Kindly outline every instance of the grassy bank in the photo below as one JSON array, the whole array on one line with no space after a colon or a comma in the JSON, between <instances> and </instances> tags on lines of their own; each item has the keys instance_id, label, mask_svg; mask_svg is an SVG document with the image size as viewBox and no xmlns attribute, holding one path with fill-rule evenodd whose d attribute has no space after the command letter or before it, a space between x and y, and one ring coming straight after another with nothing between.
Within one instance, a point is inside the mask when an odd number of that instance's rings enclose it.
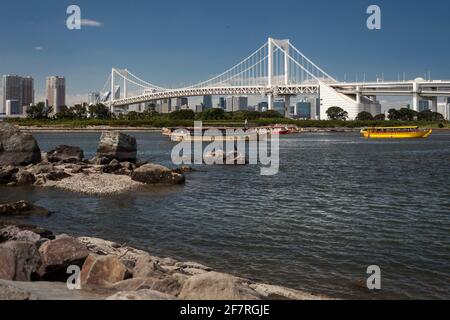
<instances>
[{"instance_id":1,"label":"grassy bank","mask_svg":"<svg viewBox=\"0 0 450 320\"><path fill-rule=\"evenodd\" d=\"M161 117L149 120L129 120L109 119L105 120L97 119L70 120L66 119L40 119L40 120L25 118L12 118L5 121L21 126L46 127L75 128L84 128L94 126L127 127L155 127L159 128L166 127L190 127L194 125L194 120L173 120ZM438 128L440 127L450 129L450 122L408 121L347 121L321 120L296 120L281 118L268 118L249 121L248 126L264 126L274 124L291 124L306 128L355 128L366 127L393 126L416 125L421 127ZM228 120L210 120L208 121L203 121L203 125L208 126L219 126L240 127L244 125L244 121Z\"/></svg>"}]
</instances>

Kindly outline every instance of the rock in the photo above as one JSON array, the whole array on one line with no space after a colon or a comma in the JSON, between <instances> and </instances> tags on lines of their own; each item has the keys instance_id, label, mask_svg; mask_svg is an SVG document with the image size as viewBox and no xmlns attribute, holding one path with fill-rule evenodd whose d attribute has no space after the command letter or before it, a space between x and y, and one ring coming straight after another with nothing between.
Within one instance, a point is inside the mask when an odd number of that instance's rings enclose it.
<instances>
[{"instance_id":1,"label":"rock","mask_svg":"<svg viewBox=\"0 0 450 320\"><path fill-rule=\"evenodd\" d=\"M134 181L136 181L148 184L181 184L185 183L185 175L173 172L166 167L160 165L152 164L145 164L132 172L131 177Z\"/></svg>"},{"instance_id":2,"label":"rock","mask_svg":"<svg viewBox=\"0 0 450 320\"><path fill-rule=\"evenodd\" d=\"M38 269L41 263L41 259L38 251L36 247L33 243L22 241L10 241L0 245L0 279L19 281L30 281Z\"/></svg>"},{"instance_id":3,"label":"rock","mask_svg":"<svg viewBox=\"0 0 450 320\"><path fill-rule=\"evenodd\" d=\"M133 278L162 278L166 276L166 271L161 267L159 263L149 256L142 256L137 259L135 266L133 270Z\"/></svg>"},{"instance_id":4,"label":"rock","mask_svg":"<svg viewBox=\"0 0 450 320\"><path fill-rule=\"evenodd\" d=\"M47 155L48 161L53 163L55 162L72 163L76 163L81 162L84 158L84 154L82 149L78 147L63 145L59 145L61 146L57 146L54 150L48 151Z\"/></svg>"},{"instance_id":5,"label":"rock","mask_svg":"<svg viewBox=\"0 0 450 320\"><path fill-rule=\"evenodd\" d=\"M0 166L5 166L9 165L18 166L25 166L33 163L37 163L41 161L41 153L38 144L32 135L23 133L11 124L4 122L0 122Z\"/></svg>"},{"instance_id":6,"label":"rock","mask_svg":"<svg viewBox=\"0 0 450 320\"><path fill-rule=\"evenodd\" d=\"M37 178L36 176L36 180L34 184L36 186L44 186L47 182L47 180L45 176L38 176Z\"/></svg>"},{"instance_id":7,"label":"rock","mask_svg":"<svg viewBox=\"0 0 450 320\"><path fill-rule=\"evenodd\" d=\"M66 282L24 282L0 280L0 300L103 300L115 293L115 291L109 289L75 290L68 290Z\"/></svg>"},{"instance_id":8,"label":"rock","mask_svg":"<svg viewBox=\"0 0 450 320\"><path fill-rule=\"evenodd\" d=\"M98 157L105 157L111 160L116 159L121 162L124 161L135 162L137 154L137 145L136 140L134 137L118 132L106 132L102 133L96 155Z\"/></svg>"},{"instance_id":9,"label":"rock","mask_svg":"<svg viewBox=\"0 0 450 320\"><path fill-rule=\"evenodd\" d=\"M197 269L207 271L212 271L212 268L209 267L195 262L179 262L174 265L176 266L185 269L189 268L192 269Z\"/></svg>"},{"instance_id":10,"label":"rock","mask_svg":"<svg viewBox=\"0 0 450 320\"><path fill-rule=\"evenodd\" d=\"M110 163L111 159L107 157L98 156L94 156L89 162L90 164L99 165L106 165Z\"/></svg>"},{"instance_id":11,"label":"rock","mask_svg":"<svg viewBox=\"0 0 450 320\"><path fill-rule=\"evenodd\" d=\"M171 276L169 275L162 278L135 278L124 280L115 284L111 287L119 291L136 291L144 289L156 290L157 291L175 296L179 294L184 283L185 279L177 275Z\"/></svg>"},{"instance_id":12,"label":"rock","mask_svg":"<svg viewBox=\"0 0 450 320\"><path fill-rule=\"evenodd\" d=\"M0 184L8 184L15 181L14 175L19 171L19 169L13 166L6 166L8 167L0 168Z\"/></svg>"},{"instance_id":13,"label":"rock","mask_svg":"<svg viewBox=\"0 0 450 320\"><path fill-rule=\"evenodd\" d=\"M176 297L171 295L165 294L157 291L145 289L133 292L122 291L115 294L107 298L106 300L176 300Z\"/></svg>"},{"instance_id":14,"label":"rock","mask_svg":"<svg viewBox=\"0 0 450 320\"><path fill-rule=\"evenodd\" d=\"M280 299L285 300L329 300L324 296L316 295L309 293L292 289L279 286L264 284L254 283L256 284L250 284L250 287L253 289L265 299L270 300Z\"/></svg>"},{"instance_id":15,"label":"rock","mask_svg":"<svg viewBox=\"0 0 450 320\"><path fill-rule=\"evenodd\" d=\"M16 173L15 173L14 177L17 186L22 186L33 185L36 181L36 180L35 176L31 173L25 170L20 170Z\"/></svg>"},{"instance_id":16,"label":"rock","mask_svg":"<svg viewBox=\"0 0 450 320\"><path fill-rule=\"evenodd\" d=\"M133 171L136 167L136 165L130 162L126 161L121 163L122 167L127 169L131 171Z\"/></svg>"},{"instance_id":17,"label":"rock","mask_svg":"<svg viewBox=\"0 0 450 320\"><path fill-rule=\"evenodd\" d=\"M50 214L48 210L42 207L37 206L22 200L17 202L13 203L0 204L0 216L5 216L28 215L33 215L46 216Z\"/></svg>"},{"instance_id":18,"label":"rock","mask_svg":"<svg viewBox=\"0 0 450 320\"><path fill-rule=\"evenodd\" d=\"M132 172L130 170L122 166L122 165L118 160L114 159L111 162L103 167L102 170L103 173L107 173L121 175L128 175Z\"/></svg>"},{"instance_id":19,"label":"rock","mask_svg":"<svg viewBox=\"0 0 450 320\"><path fill-rule=\"evenodd\" d=\"M87 249L92 253L99 255L113 255L118 257L122 263L128 267L129 269L133 269L135 265L137 260L142 256L150 256L147 252L113 242L101 239L89 237L81 237L77 239L86 245Z\"/></svg>"},{"instance_id":20,"label":"rock","mask_svg":"<svg viewBox=\"0 0 450 320\"><path fill-rule=\"evenodd\" d=\"M53 164L47 163L42 163L44 162L37 164L27 169L30 172L36 175L48 173L53 172L55 169Z\"/></svg>"},{"instance_id":21,"label":"rock","mask_svg":"<svg viewBox=\"0 0 450 320\"><path fill-rule=\"evenodd\" d=\"M39 249L42 260L42 266L39 272L42 278L45 280L59 281L67 279L66 271L68 266L73 265L82 266L89 253L85 245L80 242L76 239L68 236L45 242Z\"/></svg>"},{"instance_id":22,"label":"rock","mask_svg":"<svg viewBox=\"0 0 450 320\"><path fill-rule=\"evenodd\" d=\"M37 243L37 242L42 239L40 235L28 230L22 230L19 228L15 226L7 226L7 227L0 229L0 243L2 243L8 241L24 241L33 243Z\"/></svg>"},{"instance_id":23,"label":"rock","mask_svg":"<svg viewBox=\"0 0 450 320\"><path fill-rule=\"evenodd\" d=\"M2 301L6 300L11 301L13 301L37 300L37 296L35 296L30 292L21 288L18 288L15 284L17 283L11 283L5 282L2 280L0 280L0 300ZM1 275L1 270L0 273L0 279L2 278Z\"/></svg>"},{"instance_id":24,"label":"rock","mask_svg":"<svg viewBox=\"0 0 450 320\"><path fill-rule=\"evenodd\" d=\"M118 257L110 255L106 256L98 256L90 254L83 265L81 272L81 283L83 286L90 285L94 285L107 286L124 280L126 273L127 269L120 261Z\"/></svg>"},{"instance_id":25,"label":"rock","mask_svg":"<svg viewBox=\"0 0 450 320\"><path fill-rule=\"evenodd\" d=\"M47 180L54 181L58 181L71 177L71 175L63 171L52 171L45 176Z\"/></svg>"},{"instance_id":26,"label":"rock","mask_svg":"<svg viewBox=\"0 0 450 320\"><path fill-rule=\"evenodd\" d=\"M213 272L210 272L194 276L187 279L179 295L180 299L193 300L260 300L262 297L254 290L249 287L250 281L244 279L221 273Z\"/></svg>"},{"instance_id":27,"label":"rock","mask_svg":"<svg viewBox=\"0 0 450 320\"><path fill-rule=\"evenodd\" d=\"M197 171L193 168L188 166L182 166L178 168L177 168L171 171L179 174L189 173L191 172L195 172Z\"/></svg>"},{"instance_id":28,"label":"rock","mask_svg":"<svg viewBox=\"0 0 450 320\"><path fill-rule=\"evenodd\" d=\"M84 169L87 169L88 167L84 165L80 165L76 164L71 167L71 173L74 174L82 173Z\"/></svg>"}]
</instances>

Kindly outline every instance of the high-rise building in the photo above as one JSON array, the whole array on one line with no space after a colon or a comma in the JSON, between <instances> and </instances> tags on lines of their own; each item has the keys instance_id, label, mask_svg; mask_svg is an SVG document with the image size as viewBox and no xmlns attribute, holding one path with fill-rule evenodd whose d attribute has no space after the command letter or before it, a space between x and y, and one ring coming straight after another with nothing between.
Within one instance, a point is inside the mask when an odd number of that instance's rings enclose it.
<instances>
[{"instance_id":1,"label":"high-rise building","mask_svg":"<svg viewBox=\"0 0 450 320\"><path fill-rule=\"evenodd\" d=\"M4 75L3 78L3 101L2 108L0 113L6 113L6 101L11 100L14 107L19 106L20 111L13 113L21 115L24 107L28 107L34 103L34 79L30 77L23 77L15 75Z\"/></svg>"},{"instance_id":2,"label":"high-rise building","mask_svg":"<svg viewBox=\"0 0 450 320\"><path fill-rule=\"evenodd\" d=\"M226 108L226 99L224 97L220 97L219 100L219 102L218 107L225 110Z\"/></svg>"},{"instance_id":3,"label":"high-rise building","mask_svg":"<svg viewBox=\"0 0 450 320\"><path fill-rule=\"evenodd\" d=\"M210 95L205 95L203 98L203 104L205 109L208 110L206 109L211 109L213 105L212 100L212 96Z\"/></svg>"},{"instance_id":4,"label":"high-rise building","mask_svg":"<svg viewBox=\"0 0 450 320\"><path fill-rule=\"evenodd\" d=\"M95 105L99 103L100 103L100 93L98 92L91 92L89 93L88 94L88 104L91 105Z\"/></svg>"},{"instance_id":5,"label":"high-rise building","mask_svg":"<svg viewBox=\"0 0 450 320\"><path fill-rule=\"evenodd\" d=\"M161 100L160 109L160 113L166 114L171 112L172 110L171 101L170 97L169 99L163 99Z\"/></svg>"},{"instance_id":6,"label":"high-rise building","mask_svg":"<svg viewBox=\"0 0 450 320\"><path fill-rule=\"evenodd\" d=\"M175 108L178 110L182 109L183 106L188 106L188 98L186 97L179 97L175 99Z\"/></svg>"},{"instance_id":7,"label":"high-rise building","mask_svg":"<svg viewBox=\"0 0 450 320\"><path fill-rule=\"evenodd\" d=\"M20 102L17 100L6 100L6 104L5 113L7 116L21 115L22 114L22 110L20 106Z\"/></svg>"},{"instance_id":8,"label":"high-rise building","mask_svg":"<svg viewBox=\"0 0 450 320\"><path fill-rule=\"evenodd\" d=\"M226 108L227 112L233 112L241 110L247 110L248 108L248 98L246 97L238 97L230 96L232 97L228 97L226 101Z\"/></svg>"},{"instance_id":9,"label":"high-rise building","mask_svg":"<svg viewBox=\"0 0 450 320\"><path fill-rule=\"evenodd\" d=\"M49 107L53 107L53 115L61 110L59 109L66 104L65 100L66 90L66 86L65 77L52 76L47 78L46 82L46 86L47 106Z\"/></svg>"},{"instance_id":10,"label":"high-rise building","mask_svg":"<svg viewBox=\"0 0 450 320\"><path fill-rule=\"evenodd\" d=\"M284 116L285 114L285 101L283 100L277 100L273 102L273 109L279 113Z\"/></svg>"},{"instance_id":11,"label":"high-rise building","mask_svg":"<svg viewBox=\"0 0 450 320\"><path fill-rule=\"evenodd\" d=\"M28 108L29 106L34 104L34 93L35 95L34 88L34 79L31 77L23 77L22 80L22 100L20 106L22 111L23 106Z\"/></svg>"}]
</instances>

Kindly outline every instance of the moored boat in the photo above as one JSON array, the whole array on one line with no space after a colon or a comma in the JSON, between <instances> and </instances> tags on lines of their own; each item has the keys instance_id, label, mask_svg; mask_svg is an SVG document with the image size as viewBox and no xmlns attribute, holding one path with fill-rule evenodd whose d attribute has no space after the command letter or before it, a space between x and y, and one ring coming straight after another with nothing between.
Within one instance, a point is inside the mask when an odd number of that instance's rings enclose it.
<instances>
[{"instance_id":1,"label":"moored boat","mask_svg":"<svg viewBox=\"0 0 450 320\"><path fill-rule=\"evenodd\" d=\"M432 133L432 129L422 129L416 126L406 126L402 127L383 127L365 128L361 130L361 134L366 138L373 139L401 139L422 138L426 138Z\"/></svg>"}]
</instances>

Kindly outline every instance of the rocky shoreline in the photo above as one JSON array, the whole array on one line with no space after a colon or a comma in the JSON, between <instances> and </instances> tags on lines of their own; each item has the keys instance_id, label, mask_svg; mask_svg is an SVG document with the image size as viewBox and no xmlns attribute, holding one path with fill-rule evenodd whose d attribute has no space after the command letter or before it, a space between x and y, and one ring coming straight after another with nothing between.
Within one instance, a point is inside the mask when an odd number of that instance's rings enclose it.
<instances>
[{"instance_id":1,"label":"rocky shoreline","mask_svg":"<svg viewBox=\"0 0 450 320\"><path fill-rule=\"evenodd\" d=\"M17 226L0 226L0 300L171 300L177 299L188 300L316 300L329 299L324 296L308 293L279 286L261 283L219 272L207 266L194 262L184 262L173 259L154 256L145 251L98 238L86 237L73 237L65 234L55 235L50 231L35 227ZM79 276L70 278L71 270L80 270ZM80 284L79 288L68 288L68 283L73 285Z\"/></svg>"},{"instance_id":2,"label":"rocky shoreline","mask_svg":"<svg viewBox=\"0 0 450 320\"><path fill-rule=\"evenodd\" d=\"M83 150L78 147L62 145L46 152L42 152L33 136L22 132L12 125L5 123L0 123L0 185L19 186L50 187L92 195L109 195L123 192L147 185L176 185L185 183L185 173L193 170L186 167L172 169L156 164L148 163L137 159L137 146L135 138L120 132L107 131L102 133L96 155L91 159L85 159Z\"/></svg>"}]
</instances>

